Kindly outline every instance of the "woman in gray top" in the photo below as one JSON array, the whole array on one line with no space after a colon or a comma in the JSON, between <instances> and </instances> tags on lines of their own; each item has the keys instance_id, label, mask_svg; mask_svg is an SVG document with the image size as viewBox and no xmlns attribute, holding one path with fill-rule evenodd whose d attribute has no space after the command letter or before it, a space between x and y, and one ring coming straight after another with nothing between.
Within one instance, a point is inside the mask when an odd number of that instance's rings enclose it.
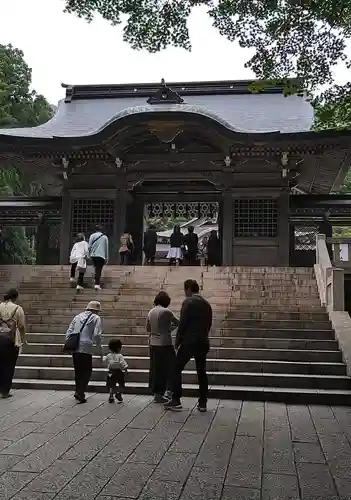
<instances>
[{"instance_id":1,"label":"woman in gray top","mask_svg":"<svg viewBox=\"0 0 351 500\"><path fill-rule=\"evenodd\" d=\"M79 334L79 342L77 351L73 353L73 361L75 376L75 384L76 388L74 396L78 403L86 403L85 393L91 377L92 369L93 348L94 344L98 347L101 355L101 344L102 324L100 316L101 308L100 302L96 301L90 301L87 306L85 311L80 313L74 317L66 332L66 339L73 335Z\"/></svg>"},{"instance_id":2,"label":"woman in gray top","mask_svg":"<svg viewBox=\"0 0 351 500\"><path fill-rule=\"evenodd\" d=\"M161 290L156 296L154 300L154 307L149 312L147 317L146 328L149 335L150 355L150 363L149 384L154 396L155 403L164 403L168 401L165 395L166 390L170 387L175 355L171 332L179 325L179 320L168 307L169 307L171 300L168 294Z\"/></svg>"}]
</instances>

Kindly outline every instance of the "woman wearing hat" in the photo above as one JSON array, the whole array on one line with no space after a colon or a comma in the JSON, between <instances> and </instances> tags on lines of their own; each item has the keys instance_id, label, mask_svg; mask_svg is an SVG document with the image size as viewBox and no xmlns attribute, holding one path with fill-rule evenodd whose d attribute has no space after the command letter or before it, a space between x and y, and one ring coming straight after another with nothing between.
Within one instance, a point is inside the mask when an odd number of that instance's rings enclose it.
<instances>
[{"instance_id":1,"label":"woman wearing hat","mask_svg":"<svg viewBox=\"0 0 351 500\"><path fill-rule=\"evenodd\" d=\"M85 310L74 317L66 333L66 340L77 335L78 339L76 351L72 353L75 376L75 386L76 388L74 396L79 403L86 403L85 395L90 379L92 371L92 364L93 346L96 345L99 349L102 357L101 346L102 323L99 314L101 311L101 304L97 301L90 301Z\"/></svg>"}]
</instances>

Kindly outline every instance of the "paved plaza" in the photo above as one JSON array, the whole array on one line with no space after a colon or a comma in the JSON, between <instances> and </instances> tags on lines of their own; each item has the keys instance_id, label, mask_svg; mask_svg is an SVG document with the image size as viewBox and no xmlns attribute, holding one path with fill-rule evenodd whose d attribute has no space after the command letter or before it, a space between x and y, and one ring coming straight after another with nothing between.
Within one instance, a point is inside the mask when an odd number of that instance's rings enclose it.
<instances>
[{"instance_id":1,"label":"paved plaza","mask_svg":"<svg viewBox=\"0 0 351 500\"><path fill-rule=\"evenodd\" d=\"M76 405L68 392L28 391L18 390L11 399L0 401L0 500L7 500L162 500L224 500L351 499L351 409L343 407L293 406L271 403L210 400L208 413L200 414L196 411L194 399L184 399L184 411L177 413L165 412L161 406L154 404L149 396L126 396L124 405L108 404L104 394L92 394L85 405Z\"/></svg>"}]
</instances>

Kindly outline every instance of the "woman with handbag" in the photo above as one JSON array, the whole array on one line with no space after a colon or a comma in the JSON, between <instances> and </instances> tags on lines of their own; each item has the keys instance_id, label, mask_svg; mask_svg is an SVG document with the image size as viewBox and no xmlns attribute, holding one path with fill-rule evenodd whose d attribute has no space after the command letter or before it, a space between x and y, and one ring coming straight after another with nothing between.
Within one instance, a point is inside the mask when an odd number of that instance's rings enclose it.
<instances>
[{"instance_id":1,"label":"woman with handbag","mask_svg":"<svg viewBox=\"0 0 351 500\"><path fill-rule=\"evenodd\" d=\"M73 246L71 251L70 258L71 269L70 276L70 282L73 283L75 282L75 275L78 270L78 277L77 284L76 288L77 292L84 290L84 275L86 271L87 265L87 259L89 255L88 244L85 240L85 237L83 233L78 233L76 242Z\"/></svg>"},{"instance_id":2,"label":"woman with handbag","mask_svg":"<svg viewBox=\"0 0 351 500\"><path fill-rule=\"evenodd\" d=\"M101 342L102 326L101 319L99 315L101 311L101 304L97 301L90 301L87 306L85 311L80 313L74 317L66 333L66 338L63 353L72 354L75 377L75 386L76 388L74 396L78 403L86 403L85 395L90 379L92 371L92 362L93 348L94 344L100 349L100 357L102 358Z\"/></svg>"},{"instance_id":3,"label":"woman with handbag","mask_svg":"<svg viewBox=\"0 0 351 500\"><path fill-rule=\"evenodd\" d=\"M16 364L21 346L26 343L25 320L25 316L22 307L16 304L19 295L17 289L11 289L5 294L3 302L0 303L0 395L3 400L11 396L10 392Z\"/></svg>"},{"instance_id":4,"label":"woman with handbag","mask_svg":"<svg viewBox=\"0 0 351 500\"><path fill-rule=\"evenodd\" d=\"M120 253L120 265L129 265L131 256L134 249L134 244L132 236L128 231L129 230L125 230L123 234L121 235L120 240L119 255Z\"/></svg>"}]
</instances>

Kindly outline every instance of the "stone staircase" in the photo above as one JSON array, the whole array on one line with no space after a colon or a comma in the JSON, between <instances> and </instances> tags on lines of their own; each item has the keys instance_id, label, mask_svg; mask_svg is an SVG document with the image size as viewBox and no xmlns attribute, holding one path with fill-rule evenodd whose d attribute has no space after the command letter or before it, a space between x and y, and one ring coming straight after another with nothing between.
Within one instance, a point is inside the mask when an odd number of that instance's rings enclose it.
<instances>
[{"instance_id":1,"label":"stone staircase","mask_svg":"<svg viewBox=\"0 0 351 500\"><path fill-rule=\"evenodd\" d=\"M212 302L214 318L208 364L211 393L214 397L308 403L351 404L351 384L328 316L321 306L313 270L302 268L210 268L127 267L109 266L105 270L103 291L97 292L89 288L79 295L67 285L68 267L35 267L19 280L20 271L16 273L21 302L27 314L29 342L20 356L15 375L15 387L27 388L73 389L73 371L70 357L61 353L66 329L73 316L82 310L88 301L97 298L101 301L103 309L104 350L110 339L117 336L124 343L123 352L130 366L127 384L129 392L148 393L148 341L145 329L145 317L158 290L165 289L172 298L171 309L178 314L183 298L183 281L189 277L199 280L203 295ZM104 391L106 371L96 355L90 390ZM182 375L186 394L195 396L197 387L195 367L192 360Z\"/></svg>"}]
</instances>

